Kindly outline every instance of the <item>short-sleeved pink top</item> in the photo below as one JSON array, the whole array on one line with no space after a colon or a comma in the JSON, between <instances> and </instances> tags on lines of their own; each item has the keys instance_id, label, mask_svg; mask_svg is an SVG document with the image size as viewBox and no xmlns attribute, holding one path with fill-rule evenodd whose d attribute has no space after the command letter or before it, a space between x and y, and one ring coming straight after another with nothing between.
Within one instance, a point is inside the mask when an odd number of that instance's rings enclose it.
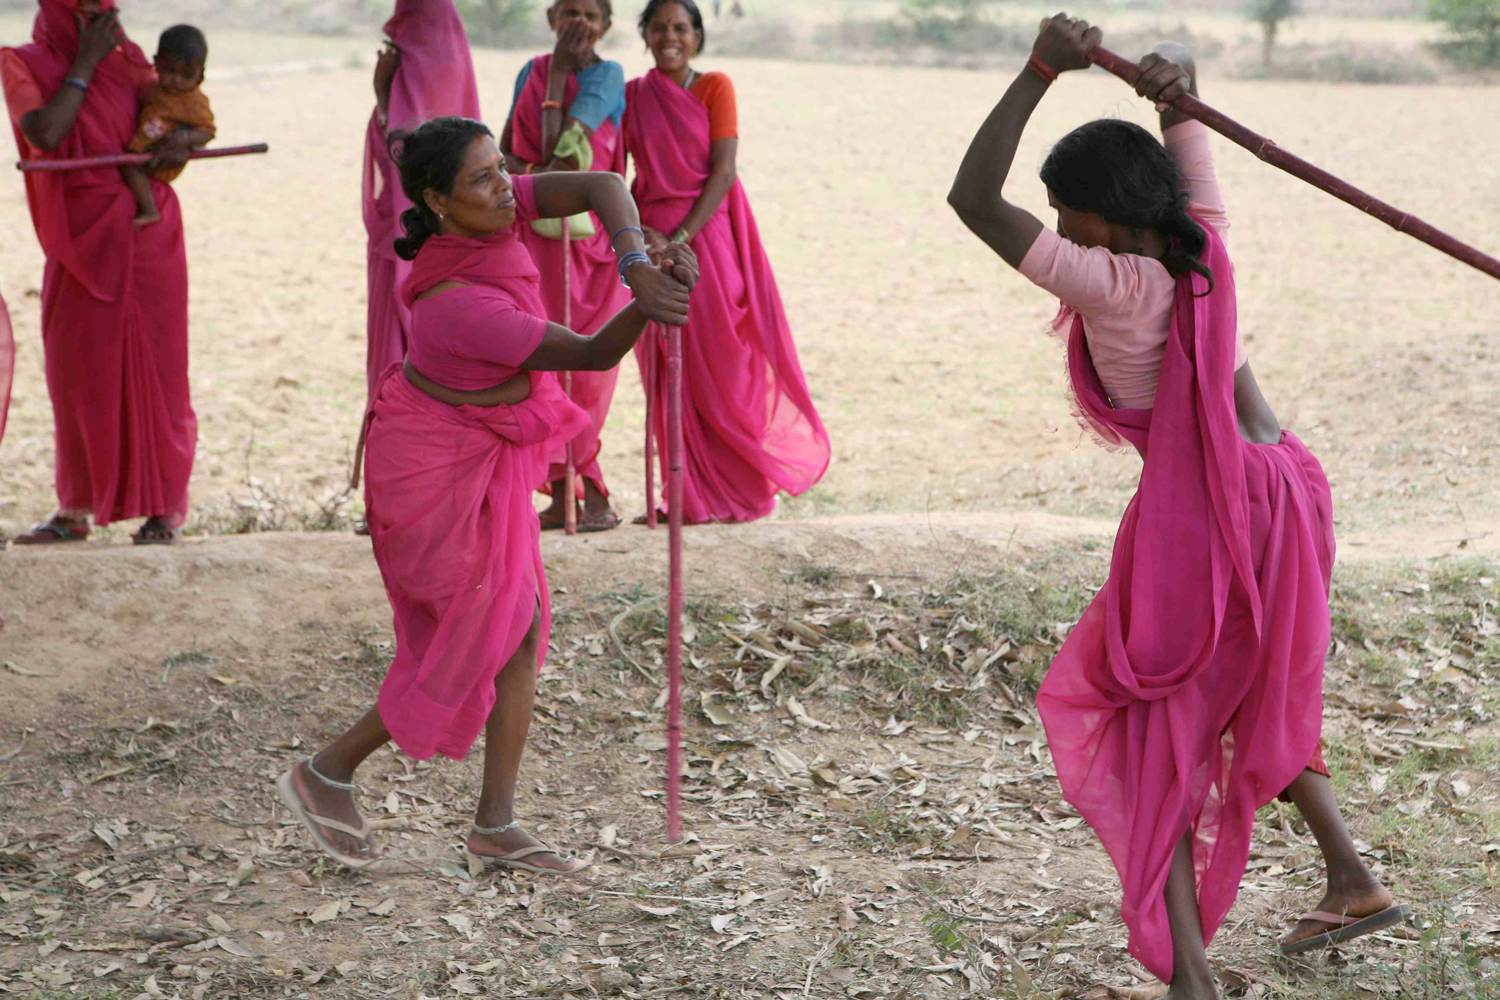
<instances>
[{"instance_id":1,"label":"short-sleeved pink top","mask_svg":"<svg viewBox=\"0 0 1500 1000\"><path fill-rule=\"evenodd\" d=\"M486 285L466 284L428 298L417 298L412 309L412 323L406 358L421 373L441 385L461 392L491 388L513 377L542 340L547 328L547 319L528 311L511 293L502 288ZM532 176L513 177L513 191L516 202L516 225L527 224L538 217Z\"/></svg>"},{"instance_id":2,"label":"short-sleeved pink top","mask_svg":"<svg viewBox=\"0 0 1500 1000\"><path fill-rule=\"evenodd\" d=\"M1116 408L1152 408L1169 329L1175 292L1175 279L1157 259L1135 254L1116 254L1103 247L1085 248L1051 230L1043 229L1018 267L1023 276L1051 292L1082 316L1085 335L1097 373ZM1207 127L1196 121L1176 125L1164 132L1164 144L1178 162L1189 190L1189 210L1213 227L1222 239L1227 235L1228 217L1213 167ZM1236 371L1247 361L1242 340L1236 331Z\"/></svg>"}]
</instances>

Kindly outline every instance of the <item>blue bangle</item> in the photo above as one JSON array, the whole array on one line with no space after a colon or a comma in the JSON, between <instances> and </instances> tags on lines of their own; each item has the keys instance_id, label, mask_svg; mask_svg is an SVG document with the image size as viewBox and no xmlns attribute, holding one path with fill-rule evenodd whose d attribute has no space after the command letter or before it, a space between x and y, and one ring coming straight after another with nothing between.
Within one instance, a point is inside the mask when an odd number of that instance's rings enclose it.
<instances>
[{"instance_id":1,"label":"blue bangle","mask_svg":"<svg viewBox=\"0 0 1500 1000\"><path fill-rule=\"evenodd\" d=\"M89 82L80 77L70 77L64 80L63 86L69 86L79 90L82 92L87 93L89 89Z\"/></svg>"},{"instance_id":2,"label":"blue bangle","mask_svg":"<svg viewBox=\"0 0 1500 1000\"><path fill-rule=\"evenodd\" d=\"M625 274L628 268L637 263L645 263L650 264L650 259L646 254L636 251L627 254L618 261L618 270L621 281L628 287L628 283L625 278Z\"/></svg>"},{"instance_id":3,"label":"blue bangle","mask_svg":"<svg viewBox=\"0 0 1500 1000\"><path fill-rule=\"evenodd\" d=\"M614 233L611 239L612 250L619 236L627 232L633 231L641 235L644 242L644 233L641 228L634 226L627 226Z\"/></svg>"}]
</instances>

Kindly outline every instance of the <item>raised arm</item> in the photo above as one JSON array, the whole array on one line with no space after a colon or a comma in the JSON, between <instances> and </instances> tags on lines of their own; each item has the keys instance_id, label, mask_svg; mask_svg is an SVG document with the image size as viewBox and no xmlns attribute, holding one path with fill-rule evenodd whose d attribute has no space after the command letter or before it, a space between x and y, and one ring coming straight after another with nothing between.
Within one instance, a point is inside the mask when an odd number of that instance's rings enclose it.
<instances>
[{"instance_id":1,"label":"raised arm","mask_svg":"<svg viewBox=\"0 0 1500 1000\"><path fill-rule=\"evenodd\" d=\"M965 224L1011 266L1018 267L1043 227L1043 223L1029 212L1008 202L1002 194L1023 130L1050 83L1028 64L1013 82L974 137L955 178L947 200ZM1033 58L1056 73L1089 68L1086 52L1102 38L1100 30L1060 14L1045 22L1033 48Z\"/></svg>"},{"instance_id":2,"label":"raised arm","mask_svg":"<svg viewBox=\"0 0 1500 1000\"><path fill-rule=\"evenodd\" d=\"M72 129L84 102L86 87L99 63L125 39L118 22L118 12L112 9L96 15L80 32L79 49L66 80L83 82L83 88L66 82L45 105L25 114L20 121L21 131L31 145L43 151L51 151L57 148Z\"/></svg>"}]
</instances>

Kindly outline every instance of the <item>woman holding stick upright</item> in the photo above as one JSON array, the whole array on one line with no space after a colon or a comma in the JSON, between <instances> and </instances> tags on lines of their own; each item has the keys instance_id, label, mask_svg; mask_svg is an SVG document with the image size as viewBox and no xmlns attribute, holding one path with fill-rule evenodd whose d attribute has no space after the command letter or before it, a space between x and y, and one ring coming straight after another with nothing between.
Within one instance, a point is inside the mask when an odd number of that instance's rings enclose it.
<instances>
[{"instance_id":1,"label":"woman holding stick upright","mask_svg":"<svg viewBox=\"0 0 1500 1000\"><path fill-rule=\"evenodd\" d=\"M620 64L600 58L593 49L611 27L611 0L555 0L546 13L558 40L554 52L536 57L522 68L516 82L513 108L499 142L512 174L537 174L558 171L624 171L624 155L619 131L625 107L625 79ZM583 214L570 220L570 322L583 335L592 335L629 300L630 292L618 282L612 236L593 215ZM571 373L570 397L589 414L590 424L572 441L583 505L577 528L583 532L607 531L620 524L599 466L600 437L620 372L615 370ZM541 219L519 231L539 270L549 319L564 320L564 260L561 220ZM560 448L552 458L543 490L552 496L552 506L540 515L543 531L564 527L565 450Z\"/></svg>"},{"instance_id":2,"label":"woman holding stick upright","mask_svg":"<svg viewBox=\"0 0 1500 1000\"><path fill-rule=\"evenodd\" d=\"M450 115L480 120L481 115L469 45L461 19L452 0L397 0L394 12L383 28L389 43L377 56L373 84L377 104L367 125L361 196L367 236L367 396L370 401L382 372L405 356L411 317L400 293L412 267L394 252L394 242L402 236L400 217L411 206L402 191L399 175L387 150L386 136L389 130L409 130L432 118Z\"/></svg>"},{"instance_id":3,"label":"woman holding stick upright","mask_svg":"<svg viewBox=\"0 0 1500 1000\"><path fill-rule=\"evenodd\" d=\"M489 129L475 120L439 117L406 136L393 132L403 188L410 202L397 252L414 265L402 296L413 318L405 360L382 374L367 421L367 517L375 555L394 613L397 652L374 707L332 743L282 776L277 785L282 799L326 853L347 866L364 867L379 855L353 799L353 774L361 762L392 738L412 758L463 757L482 731L485 738L484 778L467 851L488 863L540 873L572 874L586 865L524 831L514 814L515 789L551 620L532 492L546 470L548 448L578 432L588 417L560 391L556 370L608 370L630 350L649 321L684 324L697 264L687 246L667 247L659 267L649 263L638 215L622 179L615 174L562 172L511 178ZM622 274L635 298L591 338L546 321L537 268L514 231L515 224L589 211L620 236Z\"/></svg>"},{"instance_id":4,"label":"woman holding stick upright","mask_svg":"<svg viewBox=\"0 0 1500 1000\"><path fill-rule=\"evenodd\" d=\"M747 196L736 176L737 112L732 84L723 73L698 73L690 64L704 44L703 18L694 0L650 0L638 23L657 68L628 84L624 142L636 165L635 195L654 253L671 242L690 242L702 262L703 280L694 298L694 319L683 332L684 523L751 521L772 513L778 489L797 496L820 480L831 458L828 437L809 395L775 281ZM661 331L652 331L636 348L663 470L667 457L666 348Z\"/></svg>"},{"instance_id":5,"label":"woman holding stick upright","mask_svg":"<svg viewBox=\"0 0 1500 1000\"><path fill-rule=\"evenodd\" d=\"M49 544L84 540L94 523L146 518L134 536L136 544L172 543L188 511L188 484L198 435L188 382L187 268L180 206L171 186L153 183L162 222L135 232L135 200L115 167L26 173L28 205L46 258L41 305L46 374L55 424L57 512L14 540L19 544ZM120 28L113 0L40 0L31 44L0 50L0 78L22 159L71 158L120 153L135 135L142 91L156 80L152 64ZM190 152L190 137L180 131L164 139L147 170L183 166Z\"/></svg>"},{"instance_id":6,"label":"woman holding stick upright","mask_svg":"<svg viewBox=\"0 0 1500 1000\"><path fill-rule=\"evenodd\" d=\"M1121 875L1131 953L1165 982L1176 1000L1217 996L1205 949L1232 905L1247 863L1255 810L1281 794L1293 801L1316 836L1327 863L1328 893L1282 944L1292 952L1369 932L1408 915L1362 862L1339 812L1319 749L1323 663L1330 632L1328 591L1334 554L1330 488L1316 459L1292 433L1282 430L1256 384L1237 333L1234 271L1222 240L1228 221L1214 177L1205 127L1172 111L1168 102L1196 89L1191 60L1180 46L1162 46L1142 60L1137 91L1158 103L1166 147L1138 125L1107 119L1087 123L1057 142L1040 171L1059 221L1055 233L1001 194L1024 126L1058 72L1083 68L1100 31L1060 14L1044 24L1030 61L975 136L948 197L963 221L1007 262L1064 303L1053 328L1068 341L1068 370L1079 414L1105 444L1134 447L1145 459L1139 490L1123 516L1108 580L1068 637L1041 689L1038 705L1065 795L1098 834Z\"/></svg>"}]
</instances>

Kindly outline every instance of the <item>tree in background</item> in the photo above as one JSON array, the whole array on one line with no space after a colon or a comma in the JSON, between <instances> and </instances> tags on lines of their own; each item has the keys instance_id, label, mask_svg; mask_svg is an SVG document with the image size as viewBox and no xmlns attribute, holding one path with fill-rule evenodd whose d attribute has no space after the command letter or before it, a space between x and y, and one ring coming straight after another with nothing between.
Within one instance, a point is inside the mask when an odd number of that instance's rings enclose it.
<instances>
[{"instance_id":1,"label":"tree in background","mask_svg":"<svg viewBox=\"0 0 1500 1000\"><path fill-rule=\"evenodd\" d=\"M1443 21L1460 42L1462 49L1467 49L1475 60L1485 65L1500 64L1500 0L1429 0L1429 15L1432 19Z\"/></svg>"},{"instance_id":2,"label":"tree in background","mask_svg":"<svg viewBox=\"0 0 1500 1000\"><path fill-rule=\"evenodd\" d=\"M503 46L508 42L516 43L522 35L533 34L532 11L532 0L455 0L457 8L464 20L467 32L472 42L480 45Z\"/></svg>"},{"instance_id":3,"label":"tree in background","mask_svg":"<svg viewBox=\"0 0 1500 1000\"><path fill-rule=\"evenodd\" d=\"M1282 22L1301 13L1297 0L1251 0L1248 10L1250 18L1261 26L1263 38L1263 63L1268 66L1273 62L1275 44L1278 32Z\"/></svg>"}]
</instances>

